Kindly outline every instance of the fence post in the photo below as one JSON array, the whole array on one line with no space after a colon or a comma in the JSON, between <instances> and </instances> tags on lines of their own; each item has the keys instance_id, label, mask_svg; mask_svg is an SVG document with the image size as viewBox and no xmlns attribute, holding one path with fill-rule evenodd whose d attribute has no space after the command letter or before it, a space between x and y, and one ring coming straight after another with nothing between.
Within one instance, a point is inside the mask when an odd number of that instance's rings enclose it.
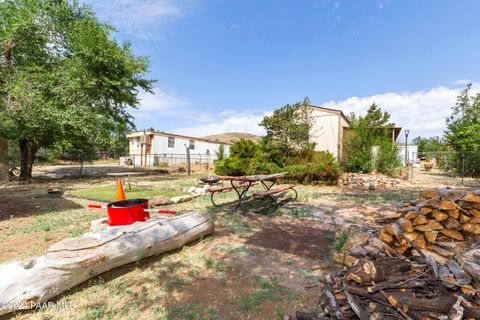
<instances>
[{"instance_id":1,"label":"fence post","mask_svg":"<svg viewBox=\"0 0 480 320\"><path fill-rule=\"evenodd\" d=\"M463 152L462 155L462 166L461 181L461 185L464 186L464 182L465 168L465 152Z\"/></svg>"},{"instance_id":2,"label":"fence post","mask_svg":"<svg viewBox=\"0 0 480 320\"><path fill-rule=\"evenodd\" d=\"M186 154L187 170L187 175L190 175L191 174L191 170L190 155L190 150L189 145L188 147L185 143L186 149Z\"/></svg>"}]
</instances>

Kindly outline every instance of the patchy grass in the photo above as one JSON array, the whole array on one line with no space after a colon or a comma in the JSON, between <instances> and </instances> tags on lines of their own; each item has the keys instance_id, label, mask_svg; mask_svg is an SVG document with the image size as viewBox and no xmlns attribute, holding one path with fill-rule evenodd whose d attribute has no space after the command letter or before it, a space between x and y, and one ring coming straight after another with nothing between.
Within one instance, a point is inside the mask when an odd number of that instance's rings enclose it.
<instances>
[{"instance_id":1,"label":"patchy grass","mask_svg":"<svg viewBox=\"0 0 480 320\"><path fill-rule=\"evenodd\" d=\"M60 309L51 308L19 313L12 318L17 319L189 319L281 319L298 306L316 306L316 299L296 294L278 284L274 279L257 278L252 274L235 268L233 262L252 254L243 243L253 232L272 223L277 218L293 221L298 218L307 219L310 215L310 204L286 206L276 211L276 216L257 214L243 214L241 210L232 211L227 207L214 208L206 195L185 203L164 206L180 213L192 211L204 211L212 213L216 218L216 234L172 253L145 259L103 274L61 295L56 301L60 303L72 302L72 308ZM0 262L13 258L20 259L41 254L47 246L64 238L79 236L89 230L91 220L106 216L106 210L85 209L88 201L78 199L52 198L35 198L41 205L32 214L0 221ZM305 202L322 198L329 198L335 201L357 203L395 201L412 198L412 193L398 192L352 192L342 193L340 189L314 186L298 186L299 202ZM182 188L196 185L196 177L179 176L159 177L145 176L138 179L138 185L132 184L132 190L126 190L127 198L159 196L171 197L182 194ZM106 179L93 183L88 181L69 186L69 193L78 196L106 200L111 200L114 195L114 180ZM229 203L236 200L235 191L215 195L218 203ZM255 209L258 202L250 201L244 206L248 209ZM315 276L308 270L302 270L302 276L306 279ZM28 202L30 194L21 192L22 201ZM262 186L257 186L249 192L260 190ZM59 208L58 201L65 201Z\"/></svg>"}]
</instances>

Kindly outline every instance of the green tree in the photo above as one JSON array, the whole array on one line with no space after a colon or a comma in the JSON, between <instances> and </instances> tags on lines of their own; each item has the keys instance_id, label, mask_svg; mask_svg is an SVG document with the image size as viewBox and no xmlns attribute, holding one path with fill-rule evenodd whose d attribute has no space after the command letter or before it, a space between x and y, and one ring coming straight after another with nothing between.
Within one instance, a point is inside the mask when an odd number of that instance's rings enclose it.
<instances>
[{"instance_id":1,"label":"green tree","mask_svg":"<svg viewBox=\"0 0 480 320\"><path fill-rule=\"evenodd\" d=\"M419 137L414 138L412 142L416 145L418 146L418 152L421 153L429 153L442 152L447 150L447 148L445 142L441 137L423 137L417 136Z\"/></svg>"},{"instance_id":2,"label":"green tree","mask_svg":"<svg viewBox=\"0 0 480 320\"><path fill-rule=\"evenodd\" d=\"M309 143L309 134L312 124L311 110L302 106L307 105L309 101L308 97L306 97L303 102L299 102L292 105L288 104L275 110L271 116L265 116L260 125L264 127L266 131L265 140L266 138L268 144L282 151L284 157L290 157L305 149L311 148L311 143Z\"/></svg>"},{"instance_id":3,"label":"green tree","mask_svg":"<svg viewBox=\"0 0 480 320\"><path fill-rule=\"evenodd\" d=\"M36 152L41 148L64 147L68 149L86 149L106 138L114 131L131 123L131 117L126 108L138 106L137 90L151 90L152 81L142 78L148 67L147 58L134 56L128 43L119 44L109 36L113 27L99 22L90 8L67 0L48 1L36 0L5 0L0 2L0 41L2 49L0 60L0 135L18 145L21 156L21 179L31 178L32 168Z\"/></svg>"},{"instance_id":4,"label":"green tree","mask_svg":"<svg viewBox=\"0 0 480 320\"><path fill-rule=\"evenodd\" d=\"M220 161L226 158L226 153L225 146L226 145L220 144L218 150L217 149L215 153L216 155L217 161Z\"/></svg>"},{"instance_id":5,"label":"green tree","mask_svg":"<svg viewBox=\"0 0 480 320\"><path fill-rule=\"evenodd\" d=\"M456 164L457 170L460 171L462 164L462 156L475 154L477 158L480 153L480 92L473 96L470 95L471 83L461 92L457 99L456 105L452 107L452 114L447 120L447 129L445 133L445 139L447 143L456 153L454 157ZM480 162L472 157L472 161L466 162L465 173L468 175L480 176Z\"/></svg>"},{"instance_id":6,"label":"green tree","mask_svg":"<svg viewBox=\"0 0 480 320\"><path fill-rule=\"evenodd\" d=\"M367 173L372 171L375 167L380 173L391 174L395 171L391 168L396 168L400 166L400 161L395 144L391 139L391 131L395 125L390 122L390 113L383 111L374 103L368 108L366 116L356 116L354 113L350 114L349 119L351 126L350 130L346 133L344 146L347 156L344 164L347 171ZM373 162L372 148L377 145L379 148L377 163Z\"/></svg>"}]
</instances>

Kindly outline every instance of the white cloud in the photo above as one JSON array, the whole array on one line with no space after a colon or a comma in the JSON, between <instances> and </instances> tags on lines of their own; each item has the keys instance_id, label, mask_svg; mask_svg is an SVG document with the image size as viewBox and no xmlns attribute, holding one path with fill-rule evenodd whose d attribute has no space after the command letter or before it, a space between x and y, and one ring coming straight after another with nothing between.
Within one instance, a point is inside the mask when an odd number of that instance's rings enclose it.
<instances>
[{"instance_id":1,"label":"white cloud","mask_svg":"<svg viewBox=\"0 0 480 320\"><path fill-rule=\"evenodd\" d=\"M384 110L388 111L391 115L391 119L396 125L411 130L410 137L421 136L442 136L446 126L446 119L451 113L451 107L455 105L457 96L464 87L446 87L440 86L433 89L410 92L398 93L392 92L374 95L367 97L351 97L342 101L332 101L324 103L322 106L341 110L347 115L351 112L355 112L355 114L364 114L370 105L374 102ZM472 94L480 91L480 83L473 83L472 88ZM464 84L464 80L455 84Z\"/></svg>"},{"instance_id":2,"label":"white cloud","mask_svg":"<svg viewBox=\"0 0 480 320\"><path fill-rule=\"evenodd\" d=\"M146 39L157 38L161 36L166 30L168 24L184 16L193 8L194 0L117 0L113 1L107 0L85 0L86 3L92 6L102 20L106 20L120 31L119 32L135 36Z\"/></svg>"},{"instance_id":3,"label":"white cloud","mask_svg":"<svg viewBox=\"0 0 480 320\"><path fill-rule=\"evenodd\" d=\"M143 92L139 93L139 97L140 103L138 109L131 109L131 114L137 119L145 119L160 118L163 116L172 116L177 113L179 108L186 109L190 108L191 104L188 99L178 96L173 90L157 87L153 88L154 94Z\"/></svg>"},{"instance_id":4,"label":"white cloud","mask_svg":"<svg viewBox=\"0 0 480 320\"><path fill-rule=\"evenodd\" d=\"M194 124L173 130L174 133L182 134L200 137L208 135L229 132L245 132L263 136L265 133L264 129L258 125L265 115L269 114L269 112L246 111L241 112L231 111L225 111L216 115L208 114L204 114L202 121L196 121Z\"/></svg>"}]
</instances>

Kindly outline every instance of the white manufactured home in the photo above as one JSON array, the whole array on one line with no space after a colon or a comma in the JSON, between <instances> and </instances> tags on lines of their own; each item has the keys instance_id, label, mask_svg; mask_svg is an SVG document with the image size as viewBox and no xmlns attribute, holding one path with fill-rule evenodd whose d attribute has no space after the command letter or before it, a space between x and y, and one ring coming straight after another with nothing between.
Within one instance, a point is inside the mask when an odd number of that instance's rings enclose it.
<instances>
[{"instance_id":1,"label":"white manufactured home","mask_svg":"<svg viewBox=\"0 0 480 320\"><path fill-rule=\"evenodd\" d=\"M153 131L137 131L127 135L129 142L129 158L132 163L138 166L165 165L169 165L182 164L186 163L187 151L187 147L190 154L191 163L213 163L217 158L216 154L220 146L224 144L226 156L228 155L229 145L205 139L169 133Z\"/></svg>"}]
</instances>

